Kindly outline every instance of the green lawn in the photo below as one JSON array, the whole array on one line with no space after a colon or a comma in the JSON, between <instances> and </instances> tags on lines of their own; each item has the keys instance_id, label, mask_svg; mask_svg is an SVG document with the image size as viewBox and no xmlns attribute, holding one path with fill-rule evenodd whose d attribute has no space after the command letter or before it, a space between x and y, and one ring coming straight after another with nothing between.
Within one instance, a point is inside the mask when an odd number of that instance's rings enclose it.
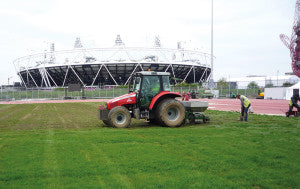
<instances>
[{"instance_id":1,"label":"green lawn","mask_svg":"<svg viewBox=\"0 0 300 189\"><path fill-rule=\"evenodd\" d=\"M35 104L13 105L0 105L0 188L300 188L300 119L275 116L249 115L249 123L238 122L239 114L232 112L206 111L212 121L208 124L191 125L187 124L179 128L167 128L148 124L143 121L133 121L131 127L127 129L116 129L104 126L101 121L97 120L97 109L98 103L63 103L61 104Z\"/></svg>"}]
</instances>

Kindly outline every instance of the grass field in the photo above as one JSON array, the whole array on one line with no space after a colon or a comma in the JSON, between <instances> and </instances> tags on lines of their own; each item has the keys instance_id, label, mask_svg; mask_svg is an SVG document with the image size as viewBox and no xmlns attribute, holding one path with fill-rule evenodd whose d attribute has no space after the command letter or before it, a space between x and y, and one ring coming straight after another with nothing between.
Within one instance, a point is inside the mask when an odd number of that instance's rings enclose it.
<instances>
[{"instance_id":1,"label":"grass field","mask_svg":"<svg viewBox=\"0 0 300 189\"><path fill-rule=\"evenodd\" d=\"M0 105L0 188L300 188L300 119L275 116L250 115L248 124L236 121L240 114L232 112L206 111L211 118L210 124L191 125L187 124L179 128L167 128L148 124L143 121L133 121L130 129L116 129L104 126L101 121L97 120L97 109L98 103L64 103L60 104L34 104L12 105Z\"/></svg>"}]
</instances>

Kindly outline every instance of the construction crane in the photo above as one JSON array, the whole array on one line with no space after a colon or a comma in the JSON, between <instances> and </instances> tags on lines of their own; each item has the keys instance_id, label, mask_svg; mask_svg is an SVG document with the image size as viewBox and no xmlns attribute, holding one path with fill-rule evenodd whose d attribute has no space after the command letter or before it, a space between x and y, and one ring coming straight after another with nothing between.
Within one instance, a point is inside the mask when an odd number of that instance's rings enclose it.
<instances>
[{"instance_id":1,"label":"construction crane","mask_svg":"<svg viewBox=\"0 0 300 189\"><path fill-rule=\"evenodd\" d=\"M280 34L280 38L285 45L290 51L290 55L292 62L292 69L295 75L297 75L300 79L300 0L297 0L296 3L295 8L295 12L293 26L292 33L290 39L288 36L284 34Z\"/></svg>"}]
</instances>

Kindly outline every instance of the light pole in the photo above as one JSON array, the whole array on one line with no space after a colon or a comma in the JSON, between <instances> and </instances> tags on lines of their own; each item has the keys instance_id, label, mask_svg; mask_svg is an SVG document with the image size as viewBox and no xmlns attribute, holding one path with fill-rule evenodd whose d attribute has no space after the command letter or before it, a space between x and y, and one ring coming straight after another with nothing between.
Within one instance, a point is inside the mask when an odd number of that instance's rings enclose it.
<instances>
[{"instance_id":1,"label":"light pole","mask_svg":"<svg viewBox=\"0 0 300 189\"><path fill-rule=\"evenodd\" d=\"M210 86L211 92L214 87L213 71L213 0L211 0L211 73L210 82Z\"/></svg>"}]
</instances>

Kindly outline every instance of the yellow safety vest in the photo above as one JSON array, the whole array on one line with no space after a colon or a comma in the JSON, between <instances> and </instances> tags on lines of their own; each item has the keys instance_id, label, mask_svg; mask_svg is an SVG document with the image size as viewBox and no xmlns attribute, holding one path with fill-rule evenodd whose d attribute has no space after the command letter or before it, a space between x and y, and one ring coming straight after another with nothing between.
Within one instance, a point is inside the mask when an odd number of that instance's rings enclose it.
<instances>
[{"instance_id":1,"label":"yellow safety vest","mask_svg":"<svg viewBox=\"0 0 300 189\"><path fill-rule=\"evenodd\" d=\"M243 104L245 108L247 108L251 102L250 102L248 98L242 95L241 96L240 98L243 98L244 102L244 104Z\"/></svg>"},{"instance_id":2,"label":"yellow safety vest","mask_svg":"<svg viewBox=\"0 0 300 189\"><path fill-rule=\"evenodd\" d=\"M292 100L292 98L289 103L290 107L291 106L293 105Z\"/></svg>"}]
</instances>

